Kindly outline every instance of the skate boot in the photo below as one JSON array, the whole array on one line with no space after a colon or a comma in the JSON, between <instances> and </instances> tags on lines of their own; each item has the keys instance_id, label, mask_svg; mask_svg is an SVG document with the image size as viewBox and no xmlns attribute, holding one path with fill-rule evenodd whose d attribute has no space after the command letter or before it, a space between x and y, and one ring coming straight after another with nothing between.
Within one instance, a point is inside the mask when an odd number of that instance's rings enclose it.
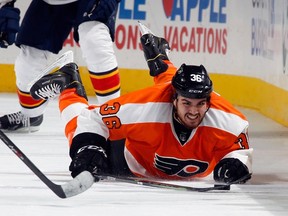
<instances>
[{"instance_id":1,"label":"skate boot","mask_svg":"<svg viewBox=\"0 0 288 216\"><path fill-rule=\"evenodd\" d=\"M42 99L46 100L51 99L57 96L64 90L68 88L76 88L76 90L77 94L87 99L86 93L82 83L78 69L78 66L74 63L69 63L64 66L57 71L51 74L46 75L44 76L40 79L31 87L30 92L31 96L35 99Z\"/></svg>"},{"instance_id":2,"label":"skate boot","mask_svg":"<svg viewBox=\"0 0 288 216\"><path fill-rule=\"evenodd\" d=\"M23 115L21 111L18 112L9 114L0 117L0 129L6 132L34 132L39 130L40 128L40 126L43 121L43 115L42 115L35 117L29 118L24 115Z\"/></svg>"},{"instance_id":3,"label":"skate boot","mask_svg":"<svg viewBox=\"0 0 288 216\"><path fill-rule=\"evenodd\" d=\"M163 61L165 60L169 60L168 55L170 48L170 47L167 41L163 38L158 37L153 35L154 34L146 34L142 36L141 36L140 40L142 45L143 50L146 61L150 70L150 76L156 76L166 71L168 67L168 65Z\"/></svg>"}]
</instances>

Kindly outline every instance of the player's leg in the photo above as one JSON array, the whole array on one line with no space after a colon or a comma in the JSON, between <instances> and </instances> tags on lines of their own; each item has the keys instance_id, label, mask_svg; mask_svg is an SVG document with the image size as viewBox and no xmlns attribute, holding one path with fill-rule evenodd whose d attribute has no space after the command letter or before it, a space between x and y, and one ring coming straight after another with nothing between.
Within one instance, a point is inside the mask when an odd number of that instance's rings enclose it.
<instances>
[{"instance_id":1,"label":"player's leg","mask_svg":"<svg viewBox=\"0 0 288 216\"><path fill-rule=\"evenodd\" d=\"M113 98L120 96L120 81L117 61L114 52L113 47L113 43L109 35L109 31L106 25L102 23L96 21L84 22L79 28L80 38L80 45L83 55L83 57L87 65L92 85L96 94L97 98L97 103L101 104Z\"/></svg>"},{"instance_id":2,"label":"player's leg","mask_svg":"<svg viewBox=\"0 0 288 216\"><path fill-rule=\"evenodd\" d=\"M16 41L16 45L20 47L20 52L15 62L16 83L18 90L19 102L21 106L21 111L5 115L0 118L0 128L9 131L38 131L43 120L43 115L46 105L45 101L39 100L34 100L29 93L30 88L29 83L34 80L49 63L49 58L53 52L57 54L62 48L63 43L65 40L75 22L78 3L77 2L63 5L50 5L41 0L33 0L29 6L24 16Z\"/></svg>"},{"instance_id":3,"label":"player's leg","mask_svg":"<svg viewBox=\"0 0 288 216\"><path fill-rule=\"evenodd\" d=\"M94 5L92 4L96 0L80 0L79 14L89 14L89 16L79 17L79 26L78 30L80 41L79 41L83 56L88 68L92 84L98 100L98 103L101 104L113 98L120 96L120 81L117 60L113 49L113 45L115 26L115 21L118 4L117 0L100 1L98 5L92 10Z\"/></svg>"},{"instance_id":4,"label":"player's leg","mask_svg":"<svg viewBox=\"0 0 288 216\"><path fill-rule=\"evenodd\" d=\"M39 73L45 66L49 52L36 49L36 48L26 46L22 46L20 53L16 59L15 63L16 83L18 96L21 107L21 111L16 112L5 115L0 118L1 129L9 131L19 131L17 132L29 131L33 132L38 130L43 120L43 114L47 103L42 100L36 100L32 98L29 92L30 87L29 84L32 80L36 78Z\"/></svg>"},{"instance_id":5,"label":"player's leg","mask_svg":"<svg viewBox=\"0 0 288 216\"><path fill-rule=\"evenodd\" d=\"M57 71L53 73L44 76L34 83L30 89L30 93L32 97L36 100L42 99L43 100L53 99L66 89L70 89L75 88L78 95L83 97L87 99L86 93L82 83L78 68L78 66L74 63L68 63Z\"/></svg>"},{"instance_id":6,"label":"player's leg","mask_svg":"<svg viewBox=\"0 0 288 216\"><path fill-rule=\"evenodd\" d=\"M76 119L78 115L79 115L83 108L88 107L88 102L85 90L81 80L79 72L78 67L75 63L69 63L64 66L57 71L51 74L45 75L40 79L31 87L30 92L33 98L38 100L39 99L48 100L60 95L63 91L59 99L59 106L62 118L65 124L65 134L69 141L70 142L73 136L74 131L76 127Z\"/></svg>"}]
</instances>

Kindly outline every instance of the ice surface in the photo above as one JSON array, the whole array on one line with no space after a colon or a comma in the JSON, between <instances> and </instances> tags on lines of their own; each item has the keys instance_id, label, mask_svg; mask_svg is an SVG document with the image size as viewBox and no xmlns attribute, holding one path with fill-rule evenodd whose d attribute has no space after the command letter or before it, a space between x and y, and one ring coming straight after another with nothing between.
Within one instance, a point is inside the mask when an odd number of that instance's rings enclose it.
<instances>
[{"instance_id":1,"label":"ice surface","mask_svg":"<svg viewBox=\"0 0 288 216\"><path fill-rule=\"evenodd\" d=\"M246 115L250 123L250 144L254 149L254 159L253 164L254 174L252 179L245 185L232 186L230 191L200 193L196 192L175 191L170 189L159 189L124 183L110 182L97 182L90 189L79 195L65 199L60 199L28 169L24 163L0 140L0 215L5 216L72 216L76 215L91 216L126 216L131 215L144 216L174 216L179 215L183 216L202 215L224 216L251 215L255 216L282 215L288 215L288 129L280 125L252 110L240 108ZM56 100L50 102L45 114L44 121L39 132L27 134L7 134L10 139L28 156L30 160L56 184L63 184L71 179L68 169L70 161L68 154L68 144L63 134L64 124L61 122ZM16 94L0 94L0 115L20 110ZM214 184L211 175L202 181L184 182L172 182L179 184L194 186L200 186Z\"/></svg>"}]
</instances>

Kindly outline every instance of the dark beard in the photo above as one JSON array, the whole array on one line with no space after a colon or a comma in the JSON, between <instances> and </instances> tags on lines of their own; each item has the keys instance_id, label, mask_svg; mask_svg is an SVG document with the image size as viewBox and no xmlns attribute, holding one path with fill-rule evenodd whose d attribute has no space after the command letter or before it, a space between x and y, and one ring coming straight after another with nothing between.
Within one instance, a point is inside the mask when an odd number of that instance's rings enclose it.
<instances>
[{"instance_id":1,"label":"dark beard","mask_svg":"<svg viewBox=\"0 0 288 216\"><path fill-rule=\"evenodd\" d=\"M210 107L210 103L207 109L204 114L204 115L197 126L193 127L191 127L185 124L178 115L177 110L177 102L176 105L174 103L173 108L173 119L179 123L180 124L187 129L192 130L199 126L203 120ZM174 99L177 100L179 99Z\"/></svg>"},{"instance_id":2,"label":"dark beard","mask_svg":"<svg viewBox=\"0 0 288 216\"><path fill-rule=\"evenodd\" d=\"M193 129L187 128L184 124L179 121L180 119L175 116L178 114L174 113L173 114L173 123L174 129L180 142L182 145L185 144L190 136Z\"/></svg>"}]
</instances>

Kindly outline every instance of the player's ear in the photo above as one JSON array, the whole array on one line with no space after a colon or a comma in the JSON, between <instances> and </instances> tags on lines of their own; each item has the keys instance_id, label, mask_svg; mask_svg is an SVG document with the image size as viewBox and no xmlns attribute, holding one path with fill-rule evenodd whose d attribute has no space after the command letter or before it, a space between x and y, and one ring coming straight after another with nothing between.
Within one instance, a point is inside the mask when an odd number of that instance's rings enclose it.
<instances>
[{"instance_id":1,"label":"player's ear","mask_svg":"<svg viewBox=\"0 0 288 216\"><path fill-rule=\"evenodd\" d=\"M176 92L173 96L172 101L173 101L173 105L176 107L177 100L178 94Z\"/></svg>"}]
</instances>

